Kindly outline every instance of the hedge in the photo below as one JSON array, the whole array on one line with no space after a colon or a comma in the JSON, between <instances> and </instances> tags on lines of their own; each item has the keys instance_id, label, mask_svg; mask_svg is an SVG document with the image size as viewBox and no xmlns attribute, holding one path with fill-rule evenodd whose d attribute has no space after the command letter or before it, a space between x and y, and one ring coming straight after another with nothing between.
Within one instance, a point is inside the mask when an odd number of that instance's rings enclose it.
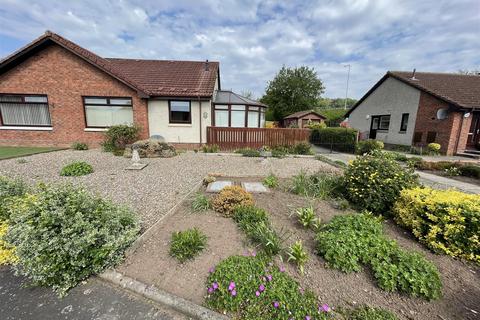
<instances>
[{"instance_id":1,"label":"hedge","mask_svg":"<svg viewBox=\"0 0 480 320\"><path fill-rule=\"evenodd\" d=\"M357 130L349 128L335 127L328 127L330 128L316 129L312 130L310 138L310 142L313 144L334 150L344 152L354 153L357 140Z\"/></svg>"},{"instance_id":2,"label":"hedge","mask_svg":"<svg viewBox=\"0 0 480 320\"><path fill-rule=\"evenodd\" d=\"M463 258L480 263L480 195L468 194L453 190L436 190L428 188L415 188L408 190L403 190L394 206L393 211L396 221L401 225L411 230L417 238L433 251Z\"/></svg>"}]
</instances>

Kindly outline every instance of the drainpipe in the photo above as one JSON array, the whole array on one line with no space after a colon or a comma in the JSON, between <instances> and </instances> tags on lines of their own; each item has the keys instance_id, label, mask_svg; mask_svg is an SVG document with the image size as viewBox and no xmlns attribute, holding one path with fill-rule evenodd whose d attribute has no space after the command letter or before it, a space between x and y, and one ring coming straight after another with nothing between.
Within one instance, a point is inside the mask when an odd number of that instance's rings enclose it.
<instances>
[{"instance_id":1,"label":"drainpipe","mask_svg":"<svg viewBox=\"0 0 480 320\"><path fill-rule=\"evenodd\" d=\"M200 99L200 96L198 96L199 110L199 124L200 142L200 147L202 144L202 103Z\"/></svg>"}]
</instances>

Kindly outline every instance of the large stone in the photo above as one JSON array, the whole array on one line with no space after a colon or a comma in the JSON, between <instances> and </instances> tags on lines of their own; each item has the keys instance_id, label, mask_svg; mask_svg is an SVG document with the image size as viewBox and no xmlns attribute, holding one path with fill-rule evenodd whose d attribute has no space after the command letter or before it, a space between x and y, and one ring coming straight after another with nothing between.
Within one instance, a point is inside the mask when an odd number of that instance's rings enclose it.
<instances>
[{"instance_id":1,"label":"large stone","mask_svg":"<svg viewBox=\"0 0 480 320\"><path fill-rule=\"evenodd\" d=\"M137 150L141 158L157 158L155 157L167 158L172 157L177 155L175 148L167 143L163 142L159 139L148 139L142 140L136 142L131 145L127 146L125 150L124 157L130 158L132 155L132 150L135 149Z\"/></svg>"}]
</instances>

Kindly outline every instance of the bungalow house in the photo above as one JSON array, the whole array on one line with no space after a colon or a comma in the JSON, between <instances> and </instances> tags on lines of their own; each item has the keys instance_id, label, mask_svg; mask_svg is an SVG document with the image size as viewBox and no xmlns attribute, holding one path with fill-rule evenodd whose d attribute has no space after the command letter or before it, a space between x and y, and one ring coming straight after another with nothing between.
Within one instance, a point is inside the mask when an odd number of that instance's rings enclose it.
<instances>
[{"instance_id":1,"label":"bungalow house","mask_svg":"<svg viewBox=\"0 0 480 320\"><path fill-rule=\"evenodd\" d=\"M266 106L256 101L242 97L230 91L221 91L219 63L206 61L182 61L103 58L48 30L44 35L0 61L0 145L52 145L67 146L76 140L97 146L103 139L103 131L115 124L136 124L141 128L140 137L161 136L166 142L185 147L196 147L206 142L207 126L264 127Z\"/></svg>"},{"instance_id":2,"label":"bungalow house","mask_svg":"<svg viewBox=\"0 0 480 320\"><path fill-rule=\"evenodd\" d=\"M324 121L326 117L312 110L308 110L304 111L300 111L287 116L283 118L283 126L288 128L293 126L300 128L306 128L308 124L312 122L316 122L320 123Z\"/></svg>"},{"instance_id":3,"label":"bungalow house","mask_svg":"<svg viewBox=\"0 0 480 320\"><path fill-rule=\"evenodd\" d=\"M480 146L480 76L458 74L417 72L408 72L388 71L346 114L349 126L359 130L361 137L382 140L387 144L411 146L425 146L429 143L433 142L441 144L441 151L448 155L471 153L478 153Z\"/></svg>"}]
</instances>

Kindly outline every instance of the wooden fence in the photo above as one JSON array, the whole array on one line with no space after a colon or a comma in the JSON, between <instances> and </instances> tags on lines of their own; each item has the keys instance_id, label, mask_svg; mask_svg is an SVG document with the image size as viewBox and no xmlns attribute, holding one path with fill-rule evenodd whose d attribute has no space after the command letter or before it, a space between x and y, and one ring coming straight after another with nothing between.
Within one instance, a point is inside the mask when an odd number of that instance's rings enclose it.
<instances>
[{"instance_id":1,"label":"wooden fence","mask_svg":"<svg viewBox=\"0 0 480 320\"><path fill-rule=\"evenodd\" d=\"M242 128L220 127L207 127L207 144L214 144L219 146L221 150L233 150L241 148L252 148L257 149L265 146L292 145L301 142L308 141L310 136L310 129L278 128Z\"/></svg>"}]
</instances>

